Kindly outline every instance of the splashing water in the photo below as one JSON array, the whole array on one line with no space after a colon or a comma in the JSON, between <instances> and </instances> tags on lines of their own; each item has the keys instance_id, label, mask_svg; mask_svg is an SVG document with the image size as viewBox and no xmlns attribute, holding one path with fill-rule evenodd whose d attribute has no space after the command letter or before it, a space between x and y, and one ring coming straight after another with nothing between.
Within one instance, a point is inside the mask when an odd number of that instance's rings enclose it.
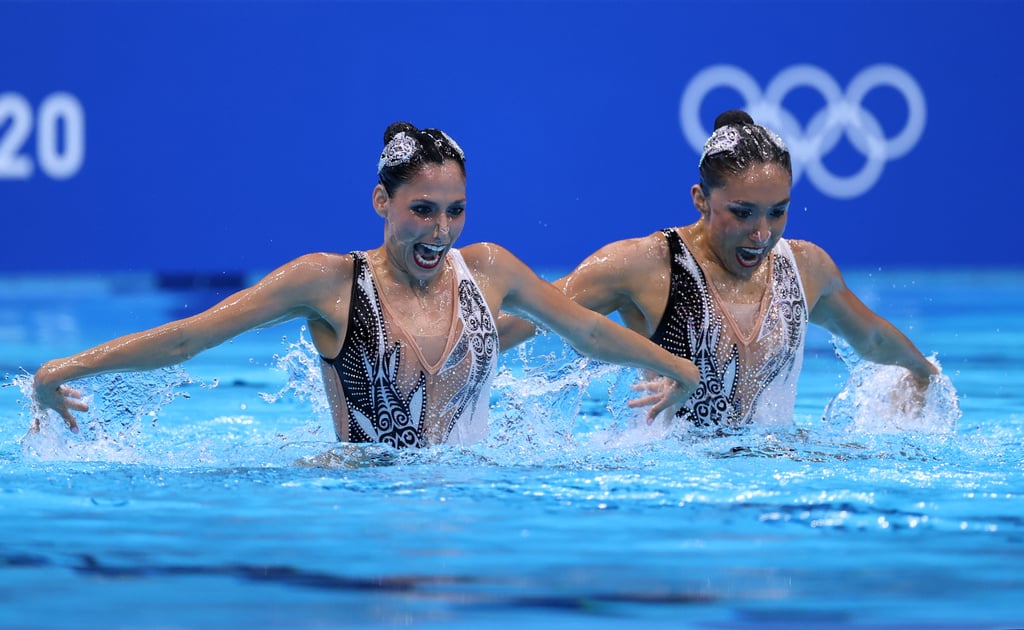
<instances>
[{"instance_id":1,"label":"splashing water","mask_svg":"<svg viewBox=\"0 0 1024 630\"><path fill-rule=\"evenodd\" d=\"M298 341L289 344L284 355L274 354L275 368L286 373L288 377L287 383L274 394L260 393L261 399L270 404L275 403L287 396L294 396L297 400L310 403L317 417L330 416L330 406L326 394L319 362L319 353L305 335L307 329L302 325Z\"/></svg>"},{"instance_id":2,"label":"splashing water","mask_svg":"<svg viewBox=\"0 0 1024 630\"><path fill-rule=\"evenodd\" d=\"M295 403L301 418L287 426L274 426L265 431L252 415L224 415L193 420L184 425L156 426L169 404L178 399L192 399L189 389L212 390L221 386L217 379L205 382L192 378L181 365L149 371L105 374L80 379L73 386L82 392L89 411L78 415L80 434L70 432L55 411L40 411L32 393L32 375L25 374L9 379L10 385L18 387L24 397L22 404L26 428L38 421L20 441L24 454L40 461L102 461L116 463L148 463L180 467L246 462L255 465L291 464L309 450L323 451L322 422L314 426L310 418L321 420L329 408L315 349L305 336L303 328L298 341L287 345L283 355L274 355L274 369L287 374L287 383L274 393L258 393L259 398L269 405Z\"/></svg>"},{"instance_id":3,"label":"splashing water","mask_svg":"<svg viewBox=\"0 0 1024 630\"><path fill-rule=\"evenodd\" d=\"M494 383L491 401L491 429L483 442L463 448L436 447L401 453L375 445L340 445L332 440L330 410L317 353L302 327L297 342L287 344L283 353L274 356L273 369L285 373L287 382L275 392L257 394L263 402L290 410L286 403L298 403L299 420L282 426L280 417L267 422L266 428L254 416L232 415L192 421L185 428L163 427L163 438L152 438L165 407L178 398L191 398L186 388L216 389L219 383L196 382L179 366L149 372L99 375L80 382L91 410L80 418L81 434L71 434L54 411L40 414L31 395L31 375L22 375L11 381L25 394L28 416L40 419L39 427L21 439L24 453L42 461L92 461L165 463L187 465L247 462L254 465L305 465L343 468L443 461L486 462L495 465L613 466L668 448L704 443L707 436L663 417L648 425L645 410L628 408L639 372L583 357L560 340L539 338L523 345L506 360ZM849 380L824 411L823 422L841 435L911 433L937 435L953 434L960 414L956 392L945 374L935 378L922 399L916 398L903 369L861 361L846 343L834 338L836 353L850 371ZM774 428L743 433L725 447L727 457L760 444L775 453L779 435L785 440L788 432ZM805 439L794 426L791 438L799 443Z\"/></svg>"},{"instance_id":4,"label":"splashing water","mask_svg":"<svg viewBox=\"0 0 1024 630\"><path fill-rule=\"evenodd\" d=\"M850 375L843 388L827 405L823 419L828 425L849 432L877 434L907 432L926 434L953 434L961 414L956 391L948 376L941 374L932 377L930 385L922 398L906 370L897 366L881 365L862 360L844 340L833 336L832 343L837 355L849 369ZM932 356L928 360L937 367L941 367L936 357Z\"/></svg>"},{"instance_id":5,"label":"splashing water","mask_svg":"<svg viewBox=\"0 0 1024 630\"><path fill-rule=\"evenodd\" d=\"M180 391L180 386L194 382L179 365L166 368L138 373L116 373L99 375L84 379L75 387L84 392L83 400L90 408L89 413L78 416L80 433L76 434L70 432L58 414L52 410L41 411L32 394L33 378L29 375L21 375L11 380L25 396L28 416L38 421L22 440L22 446L25 453L41 460L82 461L102 460L125 463L141 461L144 457L139 447L143 426L147 421L155 426L162 409L178 397L188 397L187 393Z\"/></svg>"}]
</instances>

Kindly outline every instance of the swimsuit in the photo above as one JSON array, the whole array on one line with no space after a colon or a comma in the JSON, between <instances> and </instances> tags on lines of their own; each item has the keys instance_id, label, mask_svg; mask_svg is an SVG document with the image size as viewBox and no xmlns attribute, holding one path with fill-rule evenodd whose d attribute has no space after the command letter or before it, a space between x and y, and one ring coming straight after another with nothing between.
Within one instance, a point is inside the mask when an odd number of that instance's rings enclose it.
<instances>
[{"instance_id":1,"label":"swimsuit","mask_svg":"<svg viewBox=\"0 0 1024 630\"><path fill-rule=\"evenodd\" d=\"M498 338L494 320L481 292L458 250L452 248L447 257L455 272L454 289L458 297L444 351L438 362L432 365L423 357L416 337L400 325L377 289L365 252L353 252L354 278L347 332L342 349L334 359L321 358L321 365L332 406L338 439L350 442L382 442L398 448L446 443L464 444L478 441L486 435L491 383L496 373L498 357Z\"/></svg>"},{"instance_id":2,"label":"swimsuit","mask_svg":"<svg viewBox=\"0 0 1024 630\"><path fill-rule=\"evenodd\" d=\"M698 426L738 427L750 423L766 424L791 423L794 412L797 380L801 369L807 322L806 300L791 247L783 238L774 247L769 261L770 283L759 305L754 328L746 335L723 306L723 301L675 229L664 229L670 251L671 284L665 312L651 340L677 355L691 360L699 367L701 379L697 389L676 415Z\"/></svg>"}]
</instances>

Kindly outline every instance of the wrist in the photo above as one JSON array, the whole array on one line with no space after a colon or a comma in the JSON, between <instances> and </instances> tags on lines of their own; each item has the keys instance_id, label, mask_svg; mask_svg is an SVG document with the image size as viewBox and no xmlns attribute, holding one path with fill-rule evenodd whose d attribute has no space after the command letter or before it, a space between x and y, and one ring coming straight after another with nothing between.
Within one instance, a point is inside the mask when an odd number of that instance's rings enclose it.
<instances>
[{"instance_id":1,"label":"wrist","mask_svg":"<svg viewBox=\"0 0 1024 630\"><path fill-rule=\"evenodd\" d=\"M932 364L926 361L924 365L917 369L911 370L911 373L916 382L923 388L927 388L929 386L931 377L939 374L939 370Z\"/></svg>"},{"instance_id":2,"label":"wrist","mask_svg":"<svg viewBox=\"0 0 1024 630\"><path fill-rule=\"evenodd\" d=\"M54 361L48 361L40 366L36 372L33 379L35 389L57 388L67 379L62 378L62 363Z\"/></svg>"}]
</instances>

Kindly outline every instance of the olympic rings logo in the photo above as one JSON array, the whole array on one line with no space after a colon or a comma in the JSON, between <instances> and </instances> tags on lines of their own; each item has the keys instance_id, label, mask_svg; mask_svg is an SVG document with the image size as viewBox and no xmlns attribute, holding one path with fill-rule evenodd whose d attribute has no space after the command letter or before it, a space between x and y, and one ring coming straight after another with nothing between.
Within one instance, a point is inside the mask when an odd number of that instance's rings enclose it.
<instances>
[{"instance_id":1,"label":"olympic rings logo","mask_svg":"<svg viewBox=\"0 0 1024 630\"><path fill-rule=\"evenodd\" d=\"M924 95L917 81L903 69L889 64L871 65L860 71L851 81L845 92L827 72L814 65L801 64L788 67L773 78L763 92L753 77L741 68L731 65L716 65L707 67L693 77L684 90L680 104L680 122L686 140L699 154L710 132L700 122L700 108L707 95L716 88L732 88L746 101L743 107L756 121L779 134L791 152L794 185L804 173L820 192L834 198L849 199L862 195L875 185L888 161L902 157L913 149L923 134L927 115ZM906 103L908 115L903 130L888 138L877 117L863 107L863 100L871 91L886 86L896 89ZM837 145L845 134L852 146L866 158L860 170L848 176L836 175L827 168L822 161ZM782 104L788 93L800 87L815 89L824 98L825 104L804 126Z\"/></svg>"}]
</instances>

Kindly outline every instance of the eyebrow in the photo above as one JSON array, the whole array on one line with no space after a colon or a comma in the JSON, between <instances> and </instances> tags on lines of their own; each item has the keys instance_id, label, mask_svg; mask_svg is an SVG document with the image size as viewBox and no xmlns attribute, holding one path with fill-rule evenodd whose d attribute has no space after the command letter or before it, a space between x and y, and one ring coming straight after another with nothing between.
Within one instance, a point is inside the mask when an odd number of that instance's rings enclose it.
<instances>
[{"instance_id":1,"label":"eyebrow","mask_svg":"<svg viewBox=\"0 0 1024 630\"><path fill-rule=\"evenodd\" d=\"M755 203L744 201L728 201L727 204L734 206L739 206L745 208L751 208L755 209L759 206ZM767 208L771 209L789 205L791 202L791 198L785 198L785 199L770 205Z\"/></svg>"},{"instance_id":2,"label":"eyebrow","mask_svg":"<svg viewBox=\"0 0 1024 630\"><path fill-rule=\"evenodd\" d=\"M429 198L417 198L410 201L410 207L417 205L428 205L434 208L438 208L443 205ZM466 200L465 198L451 202L444 207L449 208L456 206L462 207L466 205Z\"/></svg>"}]
</instances>

